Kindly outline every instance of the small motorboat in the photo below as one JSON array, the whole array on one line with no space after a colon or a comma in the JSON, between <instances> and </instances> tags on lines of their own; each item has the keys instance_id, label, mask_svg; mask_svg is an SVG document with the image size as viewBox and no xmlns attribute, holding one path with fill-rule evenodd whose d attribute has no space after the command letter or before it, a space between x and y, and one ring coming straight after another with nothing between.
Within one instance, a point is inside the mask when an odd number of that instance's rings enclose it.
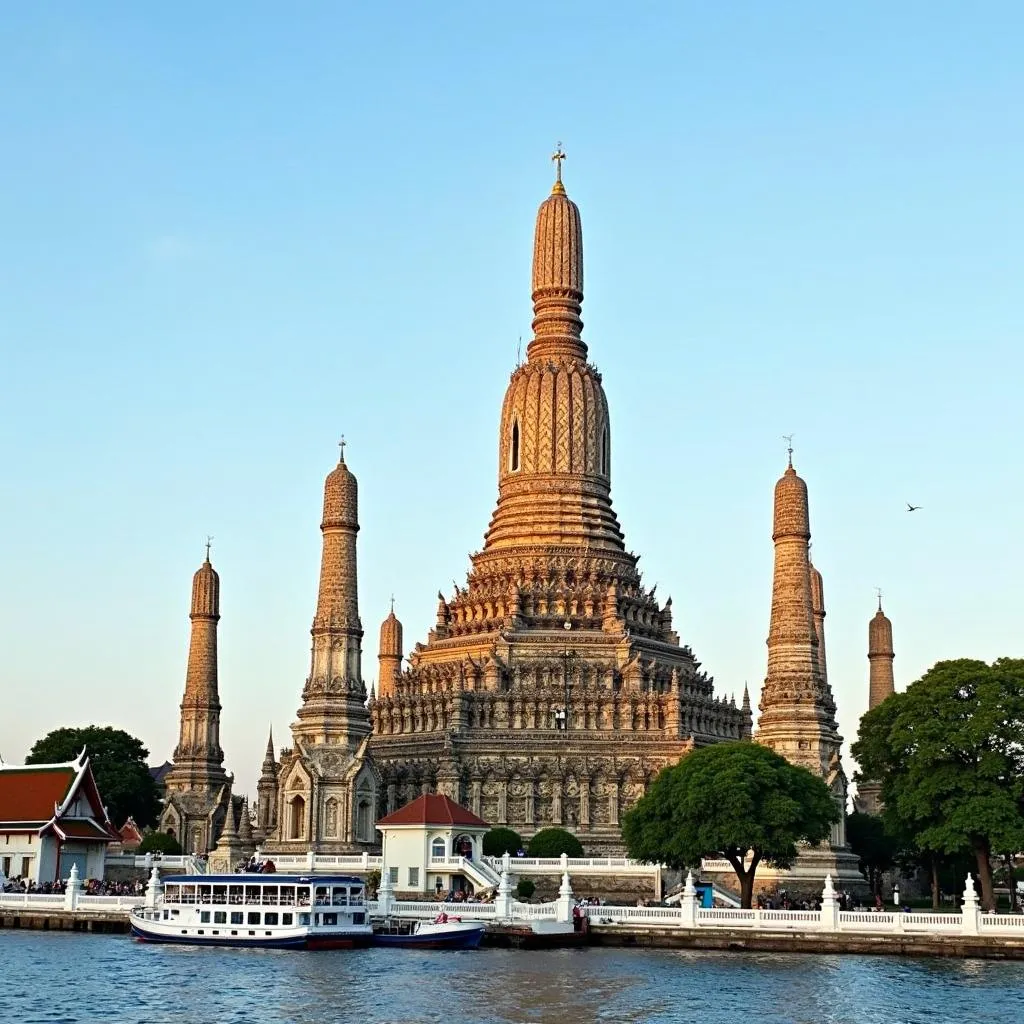
<instances>
[{"instance_id":1,"label":"small motorboat","mask_svg":"<svg viewBox=\"0 0 1024 1024\"><path fill-rule=\"evenodd\" d=\"M463 921L459 917L441 914L431 922L385 921L375 926L372 945L379 946L404 947L430 949L471 949L479 946L485 930L484 923Z\"/></svg>"}]
</instances>

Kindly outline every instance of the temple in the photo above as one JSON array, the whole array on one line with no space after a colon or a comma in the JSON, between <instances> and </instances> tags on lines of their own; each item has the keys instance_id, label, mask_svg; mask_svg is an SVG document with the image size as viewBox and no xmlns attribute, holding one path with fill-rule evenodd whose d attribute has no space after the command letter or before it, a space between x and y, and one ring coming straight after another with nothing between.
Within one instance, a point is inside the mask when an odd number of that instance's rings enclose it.
<instances>
[{"instance_id":1,"label":"temple","mask_svg":"<svg viewBox=\"0 0 1024 1024\"><path fill-rule=\"evenodd\" d=\"M465 584L446 597L439 592L435 626L409 656L409 668L400 672L402 632L393 610L381 629L379 690L368 706L373 728L370 750L384 786L382 810L389 812L424 792L438 792L472 809L475 815L528 836L547 825L574 829L590 852L621 851L620 818L658 771L700 745L751 736L751 710L715 694L711 679L674 629L671 598L662 602L643 581L611 504L611 429L607 397L582 337L583 255L580 211L564 191L559 151L556 183L537 213L532 268L533 334L525 362L512 373L501 410L498 443L498 500L481 550L474 555Z\"/></svg>"}]
</instances>

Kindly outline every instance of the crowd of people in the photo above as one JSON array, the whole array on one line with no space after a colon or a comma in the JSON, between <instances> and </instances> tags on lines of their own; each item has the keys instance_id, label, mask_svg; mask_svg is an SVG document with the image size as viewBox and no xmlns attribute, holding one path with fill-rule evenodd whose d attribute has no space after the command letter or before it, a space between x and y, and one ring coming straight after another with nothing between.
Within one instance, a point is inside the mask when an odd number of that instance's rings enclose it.
<instances>
[{"instance_id":1,"label":"crowd of people","mask_svg":"<svg viewBox=\"0 0 1024 1024\"><path fill-rule=\"evenodd\" d=\"M118 881L94 879L86 879L83 884L81 890L82 895L93 896L138 896L145 892L146 884L142 881ZM63 879L39 883L21 876L16 876L3 882L2 891L6 893L24 893L46 895L65 893L67 881Z\"/></svg>"}]
</instances>

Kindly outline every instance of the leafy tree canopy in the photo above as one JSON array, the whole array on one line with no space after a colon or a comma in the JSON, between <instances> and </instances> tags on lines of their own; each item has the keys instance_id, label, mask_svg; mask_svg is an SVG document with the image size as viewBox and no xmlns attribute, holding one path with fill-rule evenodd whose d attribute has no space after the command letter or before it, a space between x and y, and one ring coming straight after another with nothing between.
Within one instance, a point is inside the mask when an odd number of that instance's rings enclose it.
<instances>
[{"instance_id":1,"label":"leafy tree canopy","mask_svg":"<svg viewBox=\"0 0 1024 1024\"><path fill-rule=\"evenodd\" d=\"M829 836L831 827L841 813L826 784L806 769L793 765L764 745L744 741L718 744L698 750L659 773L644 796L623 817L623 835L630 857L681 869L698 865L703 857L722 856L730 861L741 884L743 907L751 906L755 870L761 861L784 869L795 862L798 843L816 844Z\"/></svg>"},{"instance_id":2,"label":"leafy tree canopy","mask_svg":"<svg viewBox=\"0 0 1024 1024\"><path fill-rule=\"evenodd\" d=\"M882 817L856 812L846 818L846 836L852 851L860 859L860 869L869 883L872 893L877 897L882 898L881 885L883 872L895 865L900 846L898 839L890 833Z\"/></svg>"},{"instance_id":3,"label":"leafy tree canopy","mask_svg":"<svg viewBox=\"0 0 1024 1024\"><path fill-rule=\"evenodd\" d=\"M32 764L60 763L74 760L85 746L100 794L107 808L111 822L118 827L131 815L141 827L155 824L160 808L158 793L147 764L148 751L140 740L121 730L110 727L88 726L81 728L63 728L52 731L34 744L26 760Z\"/></svg>"},{"instance_id":4,"label":"leafy tree canopy","mask_svg":"<svg viewBox=\"0 0 1024 1024\"><path fill-rule=\"evenodd\" d=\"M535 883L529 878L524 877L519 879L516 890L517 896L521 899L525 900L529 899L533 896L536 889Z\"/></svg>"},{"instance_id":5,"label":"leafy tree canopy","mask_svg":"<svg viewBox=\"0 0 1024 1024\"><path fill-rule=\"evenodd\" d=\"M907 832L919 848L947 856L969 849L975 856L985 907L994 907L990 861L991 855L1024 849L1024 670L1024 660L1003 658L990 665L971 659L939 662L921 678L862 717L858 740L851 749L861 768L858 778L881 780L886 819L892 832Z\"/></svg>"},{"instance_id":6,"label":"leafy tree canopy","mask_svg":"<svg viewBox=\"0 0 1024 1024\"><path fill-rule=\"evenodd\" d=\"M482 844L484 856L498 857L507 852L514 855L518 850L524 848L524 842L520 834L511 829L499 827L490 830L483 837Z\"/></svg>"},{"instance_id":7,"label":"leafy tree canopy","mask_svg":"<svg viewBox=\"0 0 1024 1024\"><path fill-rule=\"evenodd\" d=\"M527 851L531 857L547 858L560 857L563 853L571 857L583 857L583 848L577 837L564 829L556 828L548 828L538 832L530 839Z\"/></svg>"},{"instance_id":8,"label":"leafy tree canopy","mask_svg":"<svg viewBox=\"0 0 1024 1024\"><path fill-rule=\"evenodd\" d=\"M164 832L154 831L144 836L138 848L139 854L152 853L160 853L170 855L179 855L183 852L180 843L174 836Z\"/></svg>"}]
</instances>

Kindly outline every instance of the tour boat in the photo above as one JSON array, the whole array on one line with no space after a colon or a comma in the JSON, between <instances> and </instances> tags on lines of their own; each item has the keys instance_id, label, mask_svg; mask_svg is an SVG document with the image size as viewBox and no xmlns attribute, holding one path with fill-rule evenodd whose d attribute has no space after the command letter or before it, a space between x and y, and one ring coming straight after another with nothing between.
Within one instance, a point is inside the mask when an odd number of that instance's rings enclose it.
<instances>
[{"instance_id":1,"label":"tour boat","mask_svg":"<svg viewBox=\"0 0 1024 1024\"><path fill-rule=\"evenodd\" d=\"M167 877L154 907L135 907L130 914L131 933L138 939L146 942L263 948L330 949L369 946L373 932L364 902L365 884L359 877L342 875L306 875L272 874L180 875Z\"/></svg>"},{"instance_id":2,"label":"tour boat","mask_svg":"<svg viewBox=\"0 0 1024 1024\"><path fill-rule=\"evenodd\" d=\"M457 916L440 915L432 922L386 921L375 928L372 943L377 946L404 947L430 949L467 949L479 947L485 928L483 923L463 921Z\"/></svg>"}]
</instances>

